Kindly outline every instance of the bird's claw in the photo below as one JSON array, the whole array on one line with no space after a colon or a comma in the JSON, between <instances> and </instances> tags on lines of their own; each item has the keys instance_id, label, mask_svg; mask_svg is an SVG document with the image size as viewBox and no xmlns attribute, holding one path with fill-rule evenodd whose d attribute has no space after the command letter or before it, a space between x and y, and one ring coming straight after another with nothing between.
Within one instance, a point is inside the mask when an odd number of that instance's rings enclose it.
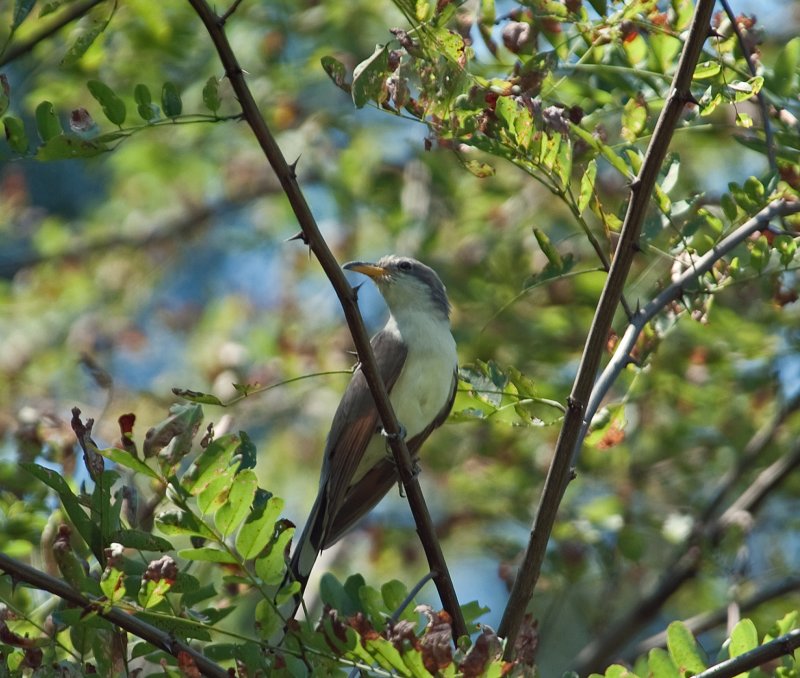
<instances>
[{"instance_id":1,"label":"bird's claw","mask_svg":"<svg viewBox=\"0 0 800 678\"><path fill-rule=\"evenodd\" d=\"M381 428L381 435L388 441L392 439L398 439L403 440L406 438L407 432L405 428L402 424L399 424L399 432L395 433L391 433L387 432L385 428Z\"/></svg>"}]
</instances>

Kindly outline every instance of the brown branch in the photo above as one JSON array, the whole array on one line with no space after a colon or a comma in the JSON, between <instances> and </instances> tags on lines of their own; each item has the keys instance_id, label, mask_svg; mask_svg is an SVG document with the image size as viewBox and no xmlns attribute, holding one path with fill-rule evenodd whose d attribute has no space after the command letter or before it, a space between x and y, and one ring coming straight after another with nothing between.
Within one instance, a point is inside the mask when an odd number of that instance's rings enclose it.
<instances>
[{"instance_id":1,"label":"brown branch","mask_svg":"<svg viewBox=\"0 0 800 678\"><path fill-rule=\"evenodd\" d=\"M796 629L750 651L709 668L700 673L695 674L695 678L732 678L741 675L766 663L792 653L800 646L800 629Z\"/></svg>"},{"instance_id":2,"label":"brown branch","mask_svg":"<svg viewBox=\"0 0 800 678\"><path fill-rule=\"evenodd\" d=\"M31 51L41 42L47 39L70 23L80 18L93 8L107 0L85 0L70 5L62 12L57 15L56 19L39 30L33 33L25 40L17 44L13 44L7 51L0 56L0 67L15 60L21 56Z\"/></svg>"},{"instance_id":3,"label":"brown branch","mask_svg":"<svg viewBox=\"0 0 800 678\"><path fill-rule=\"evenodd\" d=\"M632 183L630 200L612 265L600 298L568 403L568 408L534 521L529 542L497 634L507 639L506 658L513 654L514 643L537 581L560 503L573 473L571 466L573 455L578 445L583 424L585 408L590 396L610 327L621 297L626 279L636 252L641 229L658 173L662 164L675 128L686 103L693 100L690 87L697 60L709 30L709 23L715 0L699 0L671 88L657 123L638 176Z\"/></svg>"},{"instance_id":4,"label":"brown branch","mask_svg":"<svg viewBox=\"0 0 800 678\"><path fill-rule=\"evenodd\" d=\"M455 638L465 635L467 630L443 554L413 467L405 441L401 437L401 428L391 405L386 388L380 376L354 293L320 231L297 181L294 167L288 164L259 110L226 35L221 17L214 13L205 0L188 0L202 21L214 44L228 78L241 106L243 115L281 184L302 230L302 238L318 259L341 303L367 383L374 400L394 458L438 592L444 607L451 616Z\"/></svg>"},{"instance_id":5,"label":"brown branch","mask_svg":"<svg viewBox=\"0 0 800 678\"><path fill-rule=\"evenodd\" d=\"M181 655L190 657L202 674L211 678L229 678L229 672L187 644L176 639L171 635L143 621L127 611L112 607L106 610L101 600L90 598L79 592L63 581L9 557L0 552L0 569L17 581L25 582L36 588L53 594L73 605L82 609L88 614L93 613L105 619L114 625L146 641L177 658Z\"/></svg>"},{"instance_id":6,"label":"brown branch","mask_svg":"<svg viewBox=\"0 0 800 678\"><path fill-rule=\"evenodd\" d=\"M794 576L761 588L753 593L737 602L737 606L740 612L745 613L757 608L763 604L791 593L800 590L800 576ZM727 605L714 611L701 613L683 621L684 625L695 635L708 631L727 622L729 615L729 609ZM667 631L662 631L639 642L631 652L625 652L630 659L640 656L657 647L666 647L667 639Z\"/></svg>"},{"instance_id":7,"label":"brown branch","mask_svg":"<svg viewBox=\"0 0 800 678\"><path fill-rule=\"evenodd\" d=\"M684 584L695 576L699 570L704 555L720 543L728 527L734 524L738 515L755 512L772 490L800 465L800 442L789 452L775 461L761 472L749 487L734 500L720 517L706 524L701 524L694 530L687 543L681 546L673 560L664 569L665 575L652 591L644 597L621 619L612 625L602 634L583 648L576 658L574 668L580 675L602 670L605 665L618 651L636 630L653 618L671 596Z\"/></svg>"}]
</instances>

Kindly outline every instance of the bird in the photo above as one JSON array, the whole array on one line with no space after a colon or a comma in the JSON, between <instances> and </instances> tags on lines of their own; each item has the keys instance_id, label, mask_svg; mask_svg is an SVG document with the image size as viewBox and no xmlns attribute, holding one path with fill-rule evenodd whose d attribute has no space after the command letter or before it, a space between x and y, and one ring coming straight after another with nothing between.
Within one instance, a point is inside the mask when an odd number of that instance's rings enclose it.
<instances>
[{"instance_id":1,"label":"bird","mask_svg":"<svg viewBox=\"0 0 800 678\"><path fill-rule=\"evenodd\" d=\"M450 327L450 305L444 284L433 269L413 258L391 254L384 256L374 263L356 261L345 264L343 269L363 274L372 279L387 304L390 314L383 328L372 337L371 344L380 374L405 437L412 460L416 463L421 445L447 418L454 402L457 384L457 351ZM313 567L321 551L333 545L379 502L398 480L395 463L388 450L379 415L362 370L358 364L334 414L324 451L318 494L292 556L287 576L300 583L300 591L295 596L297 610Z\"/></svg>"}]
</instances>

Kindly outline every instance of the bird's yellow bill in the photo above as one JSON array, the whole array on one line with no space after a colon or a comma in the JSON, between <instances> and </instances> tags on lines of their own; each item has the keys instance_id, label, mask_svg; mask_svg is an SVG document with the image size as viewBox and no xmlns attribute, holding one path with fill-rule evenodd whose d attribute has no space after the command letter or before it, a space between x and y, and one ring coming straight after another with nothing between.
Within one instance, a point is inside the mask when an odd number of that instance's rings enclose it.
<instances>
[{"instance_id":1,"label":"bird's yellow bill","mask_svg":"<svg viewBox=\"0 0 800 678\"><path fill-rule=\"evenodd\" d=\"M385 268L370 263L360 262L351 262L344 265L344 269L361 273L373 279L378 279L386 276L387 272Z\"/></svg>"}]
</instances>

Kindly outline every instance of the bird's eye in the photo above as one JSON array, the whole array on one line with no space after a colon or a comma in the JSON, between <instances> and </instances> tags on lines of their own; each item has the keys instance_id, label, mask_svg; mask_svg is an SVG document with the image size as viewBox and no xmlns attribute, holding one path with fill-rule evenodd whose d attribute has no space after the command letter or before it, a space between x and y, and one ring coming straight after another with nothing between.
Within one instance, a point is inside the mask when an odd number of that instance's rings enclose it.
<instances>
[{"instance_id":1,"label":"bird's eye","mask_svg":"<svg viewBox=\"0 0 800 678\"><path fill-rule=\"evenodd\" d=\"M402 271L407 271L411 270L412 266L412 264L408 261L401 261L398 265L399 269L404 270Z\"/></svg>"}]
</instances>

